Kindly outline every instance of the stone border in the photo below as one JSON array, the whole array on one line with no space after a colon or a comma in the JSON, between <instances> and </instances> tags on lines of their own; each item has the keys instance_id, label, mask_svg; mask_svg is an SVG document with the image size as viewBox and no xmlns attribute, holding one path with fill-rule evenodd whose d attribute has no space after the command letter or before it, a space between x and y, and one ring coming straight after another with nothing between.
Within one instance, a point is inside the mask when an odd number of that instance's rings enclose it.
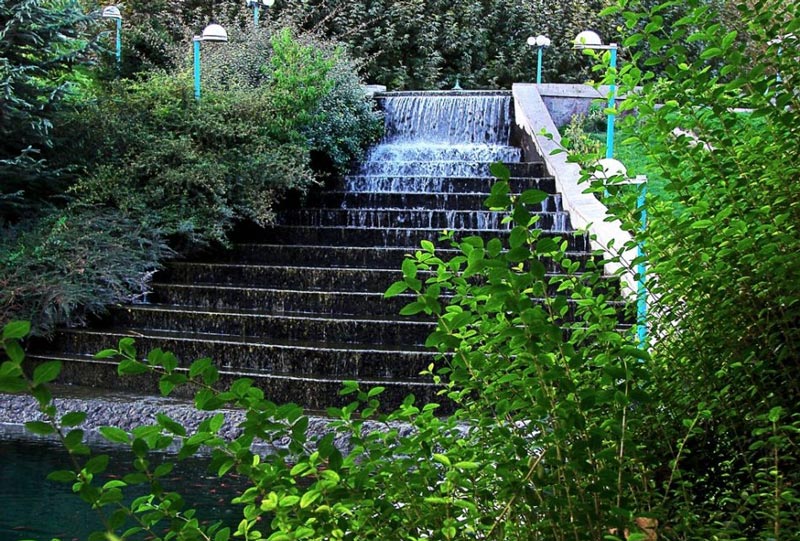
<instances>
[{"instance_id":1,"label":"stone border","mask_svg":"<svg viewBox=\"0 0 800 541\"><path fill-rule=\"evenodd\" d=\"M622 228L618 220L609 221L608 209L591 193L586 193L580 184L581 170L577 164L567 162L567 152L561 152L560 135L541 92L536 84L519 83L513 85L513 94L516 125L522 136L530 141L544 161L550 174L555 177L557 191L561 193L563 206L570 214L570 218L574 227L591 233L591 247L614 255L633 240L631 235ZM624 286L623 293L629 300L635 300L638 286L631 263L637 255L636 249L632 248L621 254L621 262L606 264L606 274L619 274ZM587 86L586 96L602 97L602 92ZM540 85L550 88L557 86L576 86L572 85ZM544 135L551 134L551 138Z\"/></svg>"}]
</instances>

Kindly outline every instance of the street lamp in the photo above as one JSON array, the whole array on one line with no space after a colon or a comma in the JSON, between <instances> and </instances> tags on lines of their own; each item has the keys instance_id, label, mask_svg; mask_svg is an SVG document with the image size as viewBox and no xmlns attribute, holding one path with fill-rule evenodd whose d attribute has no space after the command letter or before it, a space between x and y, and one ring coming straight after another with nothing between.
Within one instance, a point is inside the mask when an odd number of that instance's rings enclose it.
<instances>
[{"instance_id":1,"label":"street lamp","mask_svg":"<svg viewBox=\"0 0 800 541\"><path fill-rule=\"evenodd\" d=\"M254 25L257 29L259 21L259 10L262 5L266 9L274 5L275 0L245 0L246 6L253 9L254 21Z\"/></svg>"},{"instance_id":2,"label":"street lamp","mask_svg":"<svg viewBox=\"0 0 800 541\"><path fill-rule=\"evenodd\" d=\"M200 42L204 41L219 42L227 42L228 38L227 33L223 27L217 24L209 24L203 31L201 35L193 37L194 69L194 87L195 99L199 102L201 93L200 76Z\"/></svg>"},{"instance_id":3,"label":"street lamp","mask_svg":"<svg viewBox=\"0 0 800 541\"><path fill-rule=\"evenodd\" d=\"M592 31L583 31L578 34L574 41L574 48L581 49L609 50L610 55L610 61L609 65L612 77L609 87L609 92L608 109L613 110L616 104L616 83L617 53L618 47L616 43L612 43L608 45L603 45L601 39L598 34ZM613 158L614 130L615 115L613 112L608 114L607 127L606 154L606 158Z\"/></svg>"},{"instance_id":4,"label":"street lamp","mask_svg":"<svg viewBox=\"0 0 800 541\"><path fill-rule=\"evenodd\" d=\"M611 158L598 159L595 170L592 175L595 179L603 181L608 196L607 184L610 179L618 177L614 184L640 185L637 201L637 207L640 211L640 229L643 233L647 225L646 197L647 193L647 178L644 174L632 178L628 177L626 167L618 160ZM638 280L637 287L637 332L640 349L647 349L647 326L648 296L646 286L647 265L645 260L643 243L640 241L637 245L637 258L638 262L637 269Z\"/></svg>"},{"instance_id":5,"label":"street lamp","mask_svg":"<svg viewBox=\"0 0 800 541\"><path fill-rule=\"evenodd\" d=\"M119 68L121 61L121 36L122 18L120 10L117 6L112 5L104 8L101 15L103 18L114 19L116 22L116 59L117 65Z\"/></svg>"},{"instance_id":6,"label":"street lamp","mask_svg":"<svg viewBox=\"0 0 800 541\"><path fill-rule=\"evenodd\" d=\"M531 36L527 40L528 45L537 47L537 68L536 83L537 85L541 84L542 49L546 47L549 47L552 41L547 37L543 35L539 35L535 37Z\"/></svg>"}]
</instances>

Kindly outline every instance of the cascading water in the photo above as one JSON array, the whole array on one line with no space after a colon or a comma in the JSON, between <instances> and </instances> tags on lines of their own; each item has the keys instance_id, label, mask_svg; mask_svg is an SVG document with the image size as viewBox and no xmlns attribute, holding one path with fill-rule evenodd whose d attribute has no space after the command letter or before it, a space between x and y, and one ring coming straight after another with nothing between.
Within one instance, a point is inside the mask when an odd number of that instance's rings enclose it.
<instances>
[{"instance_id":1,"label":"cascading water","mask_svg":"<svg viewBox=\"0 0 800 541\"><path fill-rule=\"evenodd\" d=\"M419 95L385 96L381 100L385 114L386 131L383 141L371 150L360 171L361 175L353 178L347 188L356 191L432 191L431 186L418 177L489 177L488 164L495 161L514 162L520 160L520 149L508 145L512 120L510 94L471 94L465 95L428 93Z\"/></svg>"}]
</instances>

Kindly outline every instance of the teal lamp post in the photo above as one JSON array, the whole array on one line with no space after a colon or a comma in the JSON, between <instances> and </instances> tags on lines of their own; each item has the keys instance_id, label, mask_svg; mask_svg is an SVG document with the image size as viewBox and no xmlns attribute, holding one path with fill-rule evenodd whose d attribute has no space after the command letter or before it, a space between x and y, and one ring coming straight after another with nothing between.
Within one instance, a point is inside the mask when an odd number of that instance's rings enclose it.
<instances>
[{"instance_id":1,"label":"teal lamp post","mask_svg":"<svg viewBox=\"0 0 800 541\"><path fill-rule=\"evenodd\" d=\"M537 63L536 84L539 85L542 81L541 73L543 49L550 46L551 41L547 36L539 35L535 37L531 36L527 40L528 45L532 46L537 48Z\"/></svg>"},{"instance_id":2,"label":"teal lamp post","mask_svg":"<svg viewBox=\"0 0 800 541\"><path fill-rule=\"evenodd\" d=\"M259 11L262 6L266 9L265 10L274 5L275 0L245 0L246 6L253 9L254 25L257 29L259 22Z\"/></svg>"},{"instance_id":3,"label":"teal lamp post","mask_svg":"<svg viewBox=\"0 0 800 541\"><path fill-rule=\"evenodd\" d=\"M647 176L641 175L631 178L627 176L627 169L620 161L612 158L604 158L597 162L598 169L592 175L607 184L608 180L615 177L625 179L614 184L624 184L641 185L637 199L637 207L640 212L640 230L645 231L647 224L646 198L647 194ZM646 283L647 267L643 257L644 253L644 244L640 241L637 245L637 258L639 262L637 266L637 335L640 349L647 349L648 333L647 323L648 305L648 296Z\"/></svg>"},{"instance_id":4,"label":"teal lamp post","mask_svg":"<svg viewBox=\"0 0 800 541\"><path fill-rule=\"evenodd\" d=\"M201 80L200 57L200 42L206 41L217 42L227 42L228 38L227 33L223 27L217 24L210 24L205 28L200 36L193 36L194 80L194 89L195 99L199 102L201 94Z\"/></svg>"},{"instance_id":5,"label":"teal lamp post","mask_svg":"<svg viewBox=\"0 0 800 541\"><path fill-rule=\"evenodd\" d=\"M116 60L118 69L121 63L121 42L122 20L120 9L116 6L111 5L104 8L101 17L115 20L116 24L116 38L115 42L116 46Z\"/></svg>"},{"instance_id":6,"label":"teal lamp post","mask_svg":"<svg viewBox=\"0 0 800 541\"><path fill-rule=\"evenodd\" d=\"M604 46L598 34L592 31L583 31L578 34L574 41L574 48L580 49L608 50L610 54L609 66L611 71L612 77L609 87L608 109L614 110L616 103L616 79L617 57L618 46L614 43ZM609 113L607 123L606 158L611 159L613 157L615 113Z\"/></svg>"}]
</instances>

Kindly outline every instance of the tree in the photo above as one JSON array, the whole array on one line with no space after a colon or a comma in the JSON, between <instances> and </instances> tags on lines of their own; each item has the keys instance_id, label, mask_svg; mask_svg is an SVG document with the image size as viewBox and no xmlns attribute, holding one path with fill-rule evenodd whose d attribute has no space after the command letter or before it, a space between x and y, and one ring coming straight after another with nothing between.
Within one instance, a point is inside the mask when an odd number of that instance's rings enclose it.
<instances>
[{"instance_id":1,"label":"tree","mask_svg":"<svg viewBox=\"0 0 800 541\"><path fill-rule=\"evenodd\" d=\"M71 68L83 60L92 43L85 38L85 31L93 21L74 1L4 0L0 4L0 85L3 95L0 105L0 177L3 181L0 191L0 215L12 219L23 211L30 209L34 201L40 201L55 192L54 185L58 180L58 171L50 169L41 156L41 151L51 144L52 119L55 111L69 92Z\"/></svg>"}]
</instances>

